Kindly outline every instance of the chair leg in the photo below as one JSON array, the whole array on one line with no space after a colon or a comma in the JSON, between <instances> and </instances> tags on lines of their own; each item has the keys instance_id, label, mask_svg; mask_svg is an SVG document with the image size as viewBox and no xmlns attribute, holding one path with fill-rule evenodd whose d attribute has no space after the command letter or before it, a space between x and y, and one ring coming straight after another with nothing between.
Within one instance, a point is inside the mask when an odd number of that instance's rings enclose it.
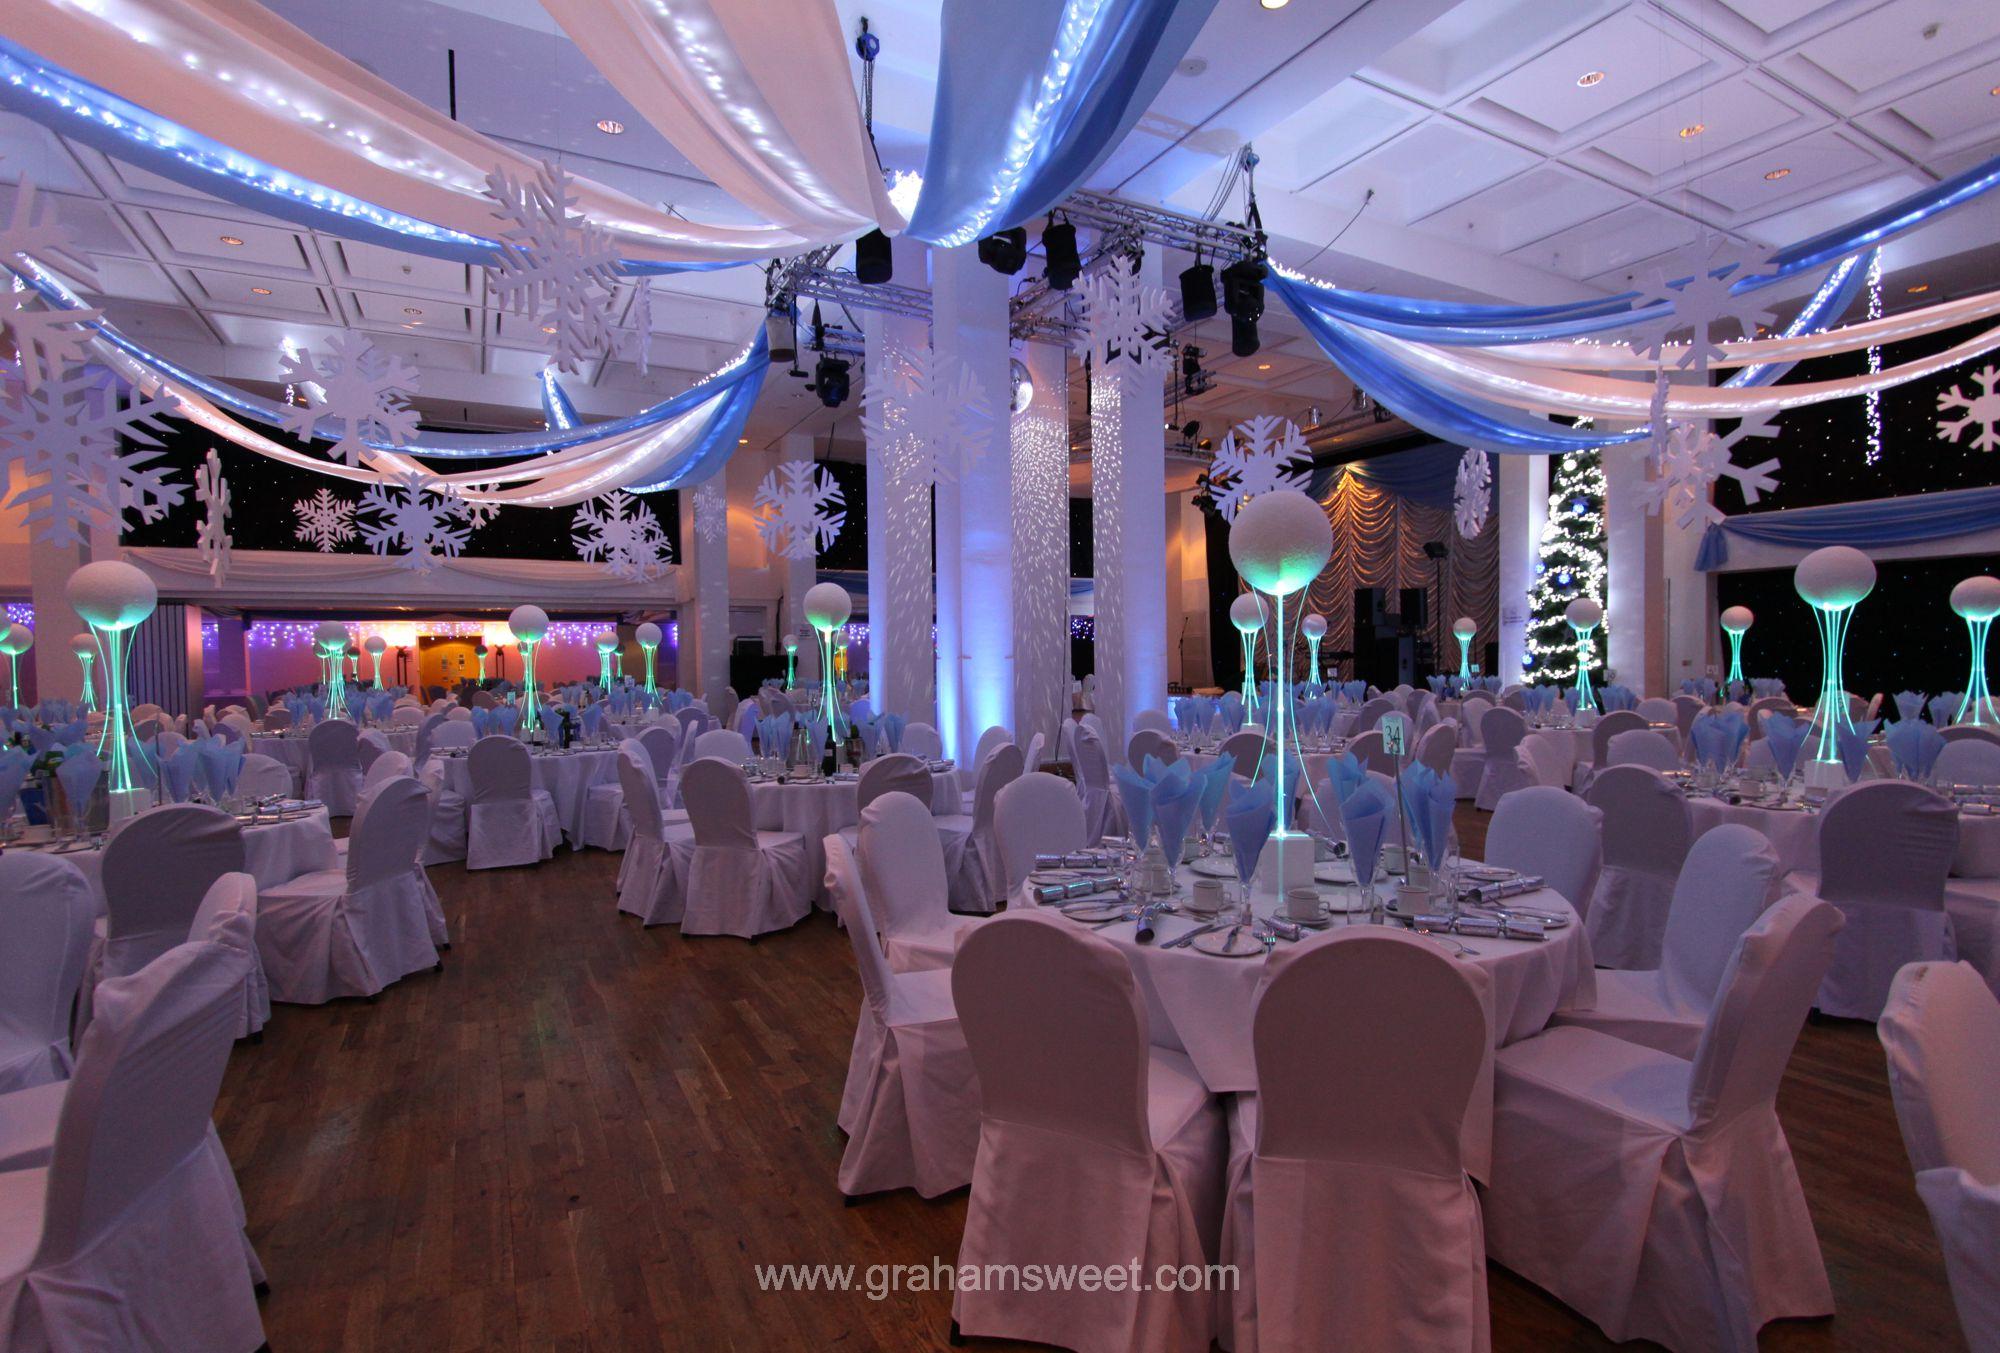
<instances>
[{"instance_id":1,"label":"chair leg","mask_svg":"<svg viewBox=\"0 0 2000 1353\"><path fill-rule=\"evenodd\" d=\"M269 1297L271 1286L267 1279L256 1283L253 1289L254 1295L260 1300Z\"/></svg>"},{"instance_id":2,"label":"chair leg","mask_svg":"<svg viewBox=\"0 0 2000 1353\"><path fill-rule=\"evenodd\" d=\"M949 1344L954 1347L961 1347L965 1345L966 1341L955 1318L951 1321L948 1338Z\"/></svg>"}]
</instances>

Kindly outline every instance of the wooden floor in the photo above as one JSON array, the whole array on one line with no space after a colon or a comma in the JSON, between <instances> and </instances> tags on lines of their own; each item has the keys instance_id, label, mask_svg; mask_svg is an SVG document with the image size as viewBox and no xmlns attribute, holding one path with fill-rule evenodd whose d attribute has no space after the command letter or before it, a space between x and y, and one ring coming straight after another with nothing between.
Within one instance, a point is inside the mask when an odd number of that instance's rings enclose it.
<instances>
[{"instance_id":1,"label":"wooden floor","mask_svg":"<svg viewBox=\"0 0 2000 1353\"><path fill-rule=\"evenodd\" d=\"M270 1274L264 1321L275 1353L328 1349L906 1349L946 1345L948 1296L760 1292L755 1263L928 1263L956 1258L965 1194L927 1203L906 1192L846 1208L833 1182L844 1140L833 1124L860 994L846 938L823 914L757 944L644 929L612 909L617 856L564 853L540 868L467 874L456 865L432 869L455 938L443 974L410 977L373 1001L278 1009L261 1045L236 1049L216 1117L246 1198L251 1236ZM1942 1264L1900 1144L1873 1026L1835 1022L1807 1027L1779 1100L1836 1293L1837 1317L1767 1328L1766 1349L1960 1349ZM1594 1327L1496 1267L1490 1270L1495 1349L1541 1351L1605 1347ZM1486 816L1461 809L1459 829L1469 855L1478 853Z\"/></svg>"}]
</instances>

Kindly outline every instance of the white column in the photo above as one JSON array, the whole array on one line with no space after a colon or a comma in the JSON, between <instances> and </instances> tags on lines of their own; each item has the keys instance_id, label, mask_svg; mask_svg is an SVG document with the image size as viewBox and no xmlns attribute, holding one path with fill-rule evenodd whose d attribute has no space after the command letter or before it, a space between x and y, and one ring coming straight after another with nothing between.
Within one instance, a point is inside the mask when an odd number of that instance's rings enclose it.
<instances>
[{"instance_id":1,"label":"white column","mask_svg":"<svg viewBox=\"0 0 2000 1353\"><path fill-rule=\"evenodd\" d=\"M1529 596L1533 586L1541 533L1546 517L1550 459L1541 455L1494 455L1498 480L1498 505L1491 529L1500 530L1498 573L1499 675L1504 685L1520 680L1529 622Z\"/></svg>"},{"instance_id":2,"label":"white column","mask_svg":"<svg viewBox=\"0 0 2000 1353\"><path fill-rule=\"evenodd\" d=\"M1023 358L1035 391L1030 406L1011 420L1015 736L1024 750L1037 732L1045 736L1049 755L1054 756L1061 724L1069 710L1068 586L1069 582L1069 461L1067 349L1033 342L1024 348Z\"/></svg>"},{"instance_id":3,"label":"white column","mask_svg":"<svg viewBox=\"0 0 2000 1353\"><path fill-rule=\"evenodd\" d=\"M1014 730L1014 621L1012 471L1007 434L1009 278L979 262L975 245L932 252L932 348L940 371L953 370L959 362L970 373L990 414L990 433L983 455L967 455L956 468L957 484L940 484L937 499L937 591L939 724L949 755L968 763L983 729L996 725Z\"/></svg>"},{"instance_id":4,"label":"white column","mask_svg":"<svg viewBox=\"0 0 2000 1353\"><path fill-rule=\"evenodd\" d=\"M692 571L692 605L682 605L679 616L678 686L705 698L728 685L727 660L729 643L728 564L728 529L725 472L719 472L702 484L681 492L682 547Z\"/></svg>"},{"instance_id":5,"label":"white column","mask_svg":"<svg viewBox=\"0 0 2000 1353\"><path fill-rule=\"evenodd\" d=\"M32 663L38 697L76 700L81 692L81 665L70 649L70 638L88 628L68 602L66 587L71 575L92 557L89 548L80 544L56 546L36 541L28 551L31 598L35 613L34 646L25 657ZM104 675L101 661L93 665L99 705L104 700Z\"/></svg>"},{"instance_id":6,"label":"white column","mask_svg":"<svg viewBox=\"0 0 2000 1353\"><path fill-rule=\"evenodd\" d=\"M799 639L800 645L797 656L796 679L802 686L813 687L820 679L820 662L818 644L803 615L803 596L816 582L816 563L814 558L796 559L783 557L779 560L784 572L782 606L778 622L781 653L783 637L788 633ZM812 435L804 433L788 433L781 440L779 461L814 460L814 444Z\"/></svg>"},{"instance_id":7,"label":"white column","mask_svg":"<svg viewBox=\"0 0 2000 1353\"><path fill-rule=\"evenodd\" d=\"M1616 680L1646 695L1659 694L1664 675L1664 600L1660 572L1659 518L1648 513L1639 493L1647 478L1645 444L1606 447L1601 458L1606 478L1607 610L1607 665ZM1620 430L1615 426L1599 423L1607 431Z\"/></svg>"},{"instance_id":8,"label":"white column","mask_svg":"<svg viewBox=\"0 0 2000 1353\"><path fill-rule=\"evenodd\" d=\"M917 470L921 449L913 442L905 406L893 396L894 354L921 354L929 348L928 326L923 320L864 310L867 401L870 413L866 429L869 680L875 708L918 722L937 723L933 640L932 495L929 483ZM925 250L919 243L900 238L893 241L895 275L916 284L925 277Z\"/></svg>"}]
</instances>

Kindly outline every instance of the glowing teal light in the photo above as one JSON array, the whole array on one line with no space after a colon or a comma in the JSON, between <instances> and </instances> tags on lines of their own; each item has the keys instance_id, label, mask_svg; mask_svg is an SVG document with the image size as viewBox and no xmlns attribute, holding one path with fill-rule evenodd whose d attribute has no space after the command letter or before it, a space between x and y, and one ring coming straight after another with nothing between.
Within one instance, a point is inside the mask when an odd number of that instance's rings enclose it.
<instances>
[{"instance_id":1,"label":"glowing teal light","mask_svg":"<svg viewBox=\"0 0 2000 1353\"><path fill-rule=\"evenodd\" d=\"M1970 640L1970 668L1965 692L1954 718L1955 723L1986 727L2000 726L2000 715L1989 693L1985 658L1987 642L1993 620L2000 614L2000 580L1982 576L1962 580L1953 590L1949 599L1953 610L1967 621Z\"/></svg>"},{"instance_id":2,"label":"glowing teal light","mask_svg":"<svg viewBox=\"0 0 2000 1353\"><path fill-rule=\"evenodd\" d=\"M656 691L655 671L656 643L642 644L645 666L645 676L644 689L650 694Z\"/></svg>"},{"instance_id":3,"label":"glowing teal light","mask_svg":"<svg viewBox=\"0 0 2000 1353\"><path fill-rule=\"evenodd\" d=\"M1596 626L1575 628L1577 644L1577 685L1578 705L1576 713L1597 709L1598 705L1590 677L1589 665L1593 656L1592 640Z\"/></svg>"},{"instance_id":4,"label":"glowing teal light","mask_svg":"<svg viewBox=\"0 0 2000 1353\"><path fill-rule=\"evenodd\" d=\"M100 757L108 757L112 793L128 793L140 787L133 774L129 750L135 738L130 719L130 708L124 669L131 642L132 629L106 629L91 623L90 630L103 654L107 688L105 718L97 750Z\"/></svg>"},{"instance_id":5,"label":"glowing teal light","mask_svg":"<svg viewBox=\"0 0 2000 1353\"><path fill-rule=\"evenodd\" d=\"M520 724L522 731L531 731L540 727L540 709L535 672L534 653L538 641L524 638L517 633L516 637L523 661L523 681L522 714Z\"/></svg>"},{"instance_id":6,"label":"glowing teal light","mask_svg":"<svg viewBox=\"0 0 2000 1353\"><path fill-rule=\"evenodd\" d=\"M1838 731L1852 728L1843 670L1844 643L1854 607L1871 592L1877 577L1875 567L1865 554L1849 546L1832 546L1817 550L1803 558L1795 569L1794 589L1814 610L1822 647L1822 680L1816 707L1817 736L1814 757L1819 762L1838 762Z\"/></svg>"},{"instance_id":7,"label":"glowing teal light","mask_svg":"<svg viewBox=\"0 0 2000 1353\"><path fill-rule=\"evenodd\" d=\"M77 656L82 666L82 675L80 703L85 710L95 710L97 706L95 696L92 670L94 665L95 655L88 652L77 652Z\"/></svg>"},{"instance_id":8,"label":"glowing teal light","mask_svg":"<svg viewBox=\"0 0 2000 1353\"><path fill-rule=\"evenodd\" d=\"M1310 684L1317 686L1322 685L1319 653L1323 635L1316 635L1308 634L1307 639L1310 657Z\"/></svg>"}]
</instances>

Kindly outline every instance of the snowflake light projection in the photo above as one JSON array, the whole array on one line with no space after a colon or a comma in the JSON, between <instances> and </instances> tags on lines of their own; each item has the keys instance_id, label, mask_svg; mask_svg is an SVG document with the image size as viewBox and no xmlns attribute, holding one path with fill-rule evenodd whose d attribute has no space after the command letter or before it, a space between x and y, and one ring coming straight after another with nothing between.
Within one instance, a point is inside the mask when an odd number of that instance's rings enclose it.
<instances>
[{"instance_id":1,"label":"snowflake light projection","mask_svg":"<svg viewBox=\"0 0 2000 1353\"><path fill-rule=\"evenodd\" d=\"M60 373L65 364L83 361L89 334L83 323L102 317L98 309L48 310L20 279L0 294L0 327L17 353L26 387L33 390ZM17 185L10 219L0 223L0 265L23 278L32 275L37 265L56 268L85 283L96 284L96 271L58 219L52 204L39 211L36 186L25 174Z\"/></svg>"},{"instance_id":2,"label":"snowflake light projection","mask_svg":"<svg viewBox=\"0 0 2000 1353\"><path fill-rule=\"evenodd\" d=\"M1209 473L1210 488L1225 519L1233 521L1244 505L1258 494L1281 489L1305 490L1308 486L1311 453L1296 424L1275 415L1259 415L1231 430L1215 454Z\"/></svg>"},{"instance_id":3,"label":"snowflake light projection","mask_svg":"<svg viewBox=\"0 0 2000 1353\"><path fill-rule=\"evenodd\" d=\"M369 486L357 508L361 537L376 555L397 557L398 567L428 573L444 558L456 558L468 539L472 528L466 520L465 502L454 494L437 490L438 481L421 471L412 470Z\"/></svg>"},{"instance_id":4,"label":"snowflake light projection","mask_svg":"<svg viewBox=\"0 0 2000 1353\"><path fill-rule=\"evenodd\" d=\"M845 520L842 489L827 471L810 460L787 461L763 477L753 500L758 530L767 548L788 558L808 561L834 541Z\"/></svg>"},{"instance_id":5,"label":"snowflake light projection","mask_svg":"<svg viewBox=\"0 0 2000 1353\"><path fill-rule=\"evenodd\" d=\"M1487 522L1491 504L1492 477L1489 453L1477 448L1467 448L1457 469L1454 490L1454 515L1457 531L1462 538L1469 540L1479 536Z\"/></svg>"},{"instance_id":6,"label":"snowflake light projection","mask_svg":"<svg viewBox=\"0 0 2000 1353\"><path fill-rule=\"evenodd\" d=\"M647 581L660 576L671 562L669 540L650 507L621 490L612 490L600 499L579 505L573 519L573 542L582 560L601 561L610 577L631 581Z\"/></svg>"},{"instance_id":7,"label":"snowflake light projection","mask_svg":"<svg viewBox=\"0 0 2000 1353\"><path fill-rule=\"evenodd\" d=\"M940 358L927 348L912 350L892 344L879 374L873 372L864 389L863 427L872 444L901 443L903 475L935 485L956 482L961 468L968 468L985 456L996 431L995 411L982 382L963 360L951 357Z\"/></svg>"},{"instance_id":8,"label":"snowflake light projection","mask_svg":"<svg viewBox=\"0 0 2000 1353\"><path fill-rule=\"evenodd\" d=\"M366 337L342 332L334 337L317 360L309 349L283 355L283 375L304 397L304 403L286 405L283 412L285 430L309 441L315 434L315 425L328 419L339 426L339 435L328 452L331 457L356 465L368 464L374 456L364 440L372 436L400 447L417 433L417 413L404 400L418 389L418 369L401 358L378 352Z\"/></svg>"},{"instance_id":9,"label":"snowflake light projection","mask_svg":"<svg viewBox=\"0 0 2000 1353\"><path fill-rule=\"evenodd\" d=\"M356 503L338 497L323 486L310 498L294 501L294 511L298 519L294 538L313 544L320 553L331 553L337 544L353 539L356 533L354 522Z\"/></svg>"},{"instance_id":10,"label":"snowflake light projection","mask_svg":"<svg viewBox=\"0 0 2000 1353\"><path fill-rule=\"evenodd\" d=\"M1629 343L1633 352L1661 361L1672 336L1686 331L1688 338L1674 365L1704 373L1712 362L1725 356L1721 343L1729 338L1754 339L1759 325L1772 322L1774 315L1761 307L1754 293L1732 294L1731 287L1742 279L1771 271L1768 253L1732 251L1727 238L1715 234L1668 265L1652 269L1634 307L1664 303L1672 308L1667 318L1644 325Z\"/></svg>"},{"instance_id":11,"label":"snowflake light projection","mask_svg":"<svg viewBox=\"0 0 2000 1353\"><path fill-rule=\"evenodd\" d=\"M1167 355L1163 343L1170 324L1170 303L1166 290L1139 281L1137 261L1121 257L1085 280L1080 290L1084 308L1085 327L1076 349L1101 369L1119 357L1142 370L1163 370Z\"/></svg>"},{"instance_id":12,"label":"snowflake light projection","mask_svg":"<svg viewBox=\"0 0 2000 1353\"><path fill-rule=\"evenodd\" d=\"M1969 396L1956 385L1938 395L1938 408L1942 414L1960 410L1956 420L1941 418L1936 425L1938 439L1956 443L1968 429L1976 430L1969 448L1984 451L2000 449L2000 368L1988 365L1971 375L1979 393Z\"/></svg>"},{"instance_id":13,"label":"snowflake light projection","mask_svg":"<svg viewBox=\"0 0 2000 1353\"><path fill-rule=\"evenodd\" d=\"M1779 462L1775 457L1753 466L1738 466L1731 455L1738 443L1748 439L1776 437L1778 430L1768 417L1752 416L1741 421L1733 432L1719 437L1706 423L1672 423L1665 452L1653 467L1657 476L1641 487L1642 500L1651 514L1673 511L1678 528L1686 529L1697 522L1713 524L1723 521L1726 515L1712 502L1710 490L1722 477L1733 478L1740 484L1746 502L1755 504L1762 493L1776 488Z\"/></svg>"},{"instance_id":14,"label":"snowflake light projection","mask_svg":"<svg viewBox=\"0 0 2000 1353\"><path fill-rule=\"evenodd\" d=\"M116 383L106 374L81 367L30 390L18 374L0 380L0 480L10 475L17 486L2 506L26 506L25 522L39 544L81 543L87 527L122 530L126 510L135 511L142 522L153 522L184 499L184 486L167 480L158 444L150 434L159 430L153 419L176 411L173 401L148 399L135 393L121 406Z\"/></svg>"},{"instance_id":15,"label":"snowflake light projection","mask_svg":"<svg viewBox=\"0 0 2000 1353\"><path fill-rule=\"evenodd\" d=\"M727 532L727 514L726 497L718 481L713 478L695 491L692 504L693 525L700 539L711 544L725 537Z\"/></svg>"},{"instance_id":16,"label":"snowflake light projection","mask_svg":"<svg viewBox=\"0 0 2000 1353\"><path fill-rule=\"evenodd\" d=\"M498 206L493 214L506 225L500 233L500 263L485 270L502 307L530 317L545 330L553 330L555 365L574 374L584 359L607 351L613 338L611 313L617 267L616 251L608 231L570 210L577 204L570 178L561 168L543 161L534 180L518 182L503 168L487 176L487 191Z\"/></svg>"},{"instance_id":17,"label":"snowflake light projection","mask_svg":"<svg viewBox=\"0 0 2000 1353\"><path fill-rule=\"evenodd\" d=\"M230 564L233 541L226 525L230 509L230 489L223 475L218 451L210 448L196 474L195 497L204 509L202 520L198 524L196 543L197 554L205 563L212 579L218 586L225 582Z\"/></svg>"}]
</instances>

